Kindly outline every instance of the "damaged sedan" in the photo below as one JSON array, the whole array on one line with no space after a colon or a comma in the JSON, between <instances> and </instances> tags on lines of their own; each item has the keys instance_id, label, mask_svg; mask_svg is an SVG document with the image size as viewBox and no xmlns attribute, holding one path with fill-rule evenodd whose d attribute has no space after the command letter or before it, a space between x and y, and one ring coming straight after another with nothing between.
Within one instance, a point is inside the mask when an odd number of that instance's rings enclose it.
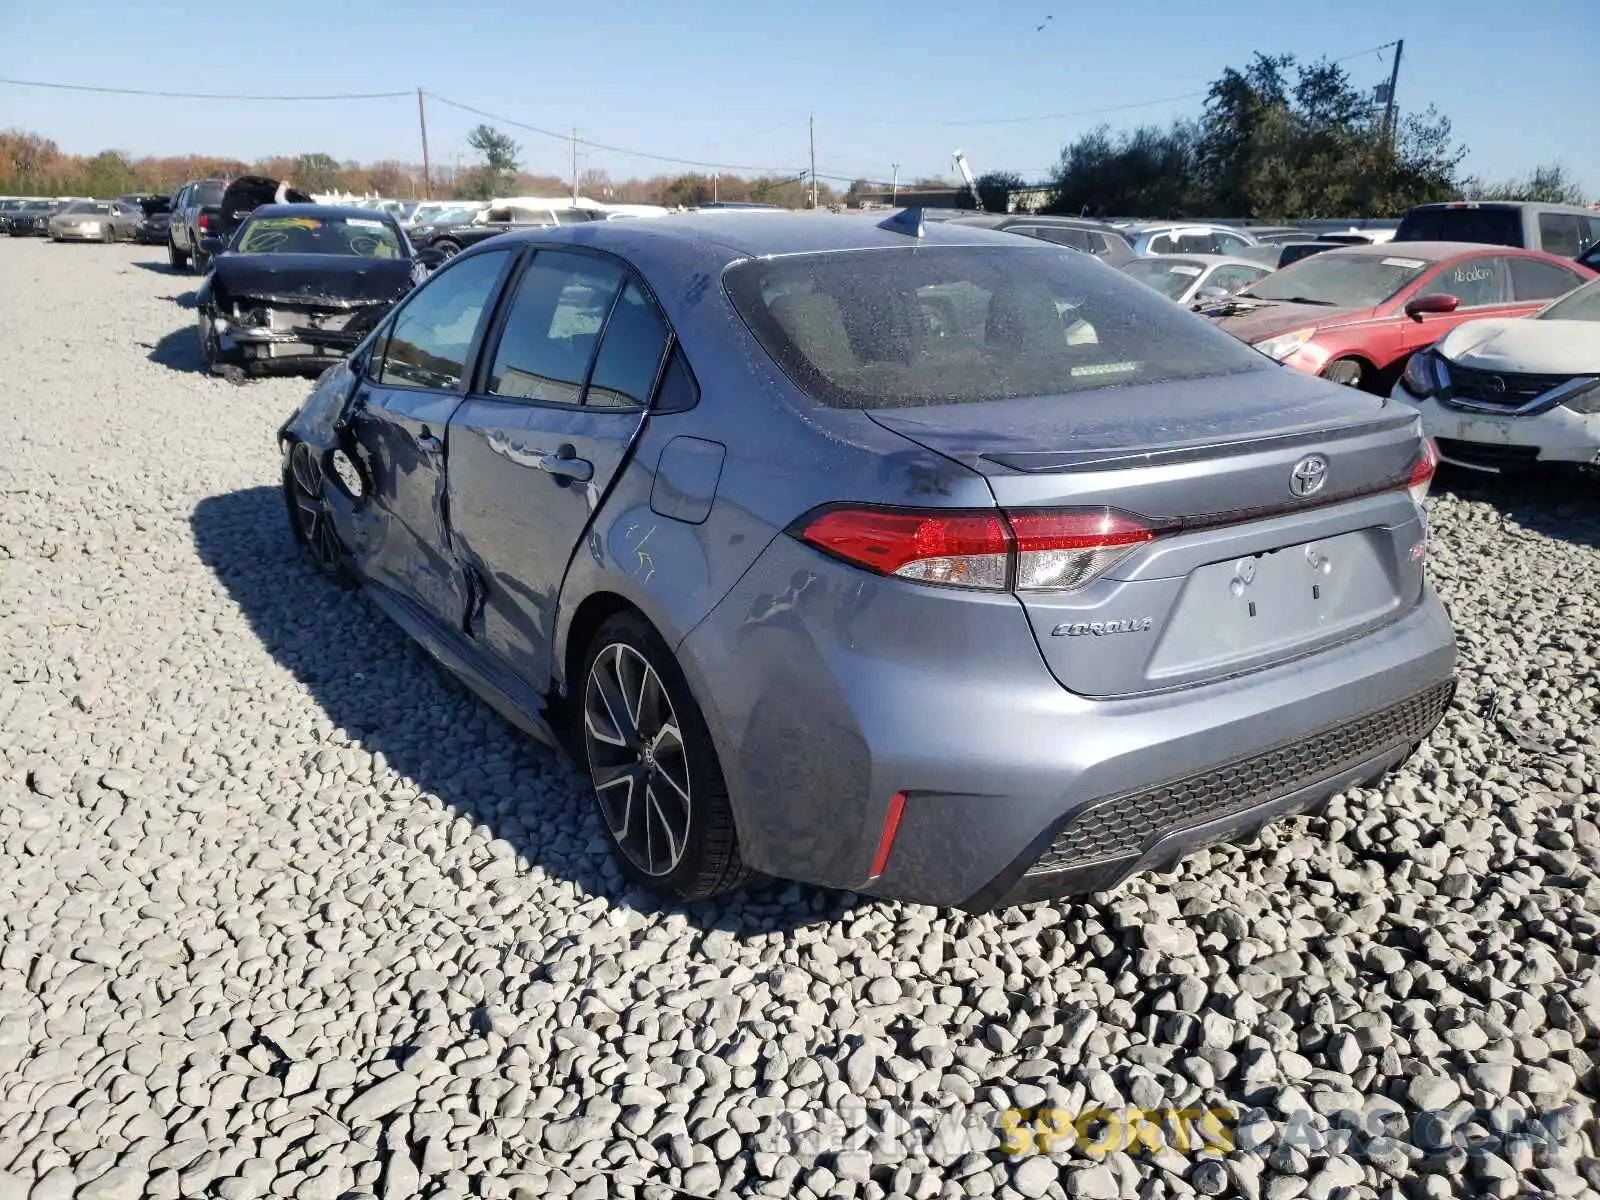
<instances>
[{"instance_id":1,"label":"damaged sedan","mask_svg":"<svg viewBox=\"0 0 1600 1200\"><path fill-rule=\"evenodd\" d=\"M198 331L203 368L239 382L250 375L271 372L320 371L349 352L442 257L435 252L415 252L391 215L377 211L305 204L270 204L254 209L227 242L207 237L206 253L213 256L209 273L197 292Z\"/></svg>"}]
</instances>

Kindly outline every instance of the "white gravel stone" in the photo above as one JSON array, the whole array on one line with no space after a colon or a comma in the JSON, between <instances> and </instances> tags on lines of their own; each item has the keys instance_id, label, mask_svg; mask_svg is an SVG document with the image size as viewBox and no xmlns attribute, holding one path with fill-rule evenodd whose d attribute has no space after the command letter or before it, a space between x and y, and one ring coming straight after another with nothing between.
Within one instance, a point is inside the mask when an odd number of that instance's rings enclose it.
<instances>
[{"instance_id":1,"label":"white gravel stone","mask_svg":"<svg viewBox=\"0 0 1600 1200\"><path fill-rule=\"evenodd\" d=\"M167 273L159 250L0 240L0 835L0 1198L87 1199L643 1195L642 1180L743 1196L1180 1195L1435 1194L1476 1184L1505 1197L1578 1186L1594 1174L1594 1029L1600 1028L1599 660L1600 507L1593 481L1443 479L1431 504L1430 571L1456 621L1462 656L1457 700L1423 749L1384 782L1100 896L974 916L779 886L676 912L623 884L576 774L457 686L359 596L326 584L294 554L280 497L274 431L310 389L292 378L234 387L195 372L191 276ZM860 1104L996 1119L1006 1107L1232 1107L1241 1149L1213 1163L1169 1154L1011 1160L994 1139L931 1145L927 1160L887 1161L885 1148L775 1146L780 1116L827 1122ZM1398 1141L1276 1152L1272 1139L1309 1105L1314 1133L1337 1107L1411 1115L1466 1105L1561 1111L1569 1148L1540 1158L1525 1147L1438 1168Z\"/></svg>"}]
</instances>

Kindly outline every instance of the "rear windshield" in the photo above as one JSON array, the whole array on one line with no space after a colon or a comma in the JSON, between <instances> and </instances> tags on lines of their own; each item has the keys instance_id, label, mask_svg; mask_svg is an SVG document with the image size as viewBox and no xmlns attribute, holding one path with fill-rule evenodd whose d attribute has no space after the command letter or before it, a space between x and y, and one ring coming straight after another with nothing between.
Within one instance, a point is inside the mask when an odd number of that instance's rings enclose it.
<instances>
[{"instance_id":1,"label":"rear windshield","mask_svg":"<svg viewBox=\"0 0 1600 1200\"><path fill-rule=\"evenodd\" d=\"M782 256L739 263L725 273L728 295L764 349L802 390L828 408L879 409L1044 396L1215 376L1270 368L1270 362L1235 339L1090 257L1027 247L915 247Z\"/></svg>"},{"instance_id":2,"label":"rear windshield","mask_svg":"<svg viewBox=\"0 0 1600 1200\"><path fill-rule=\"evenodd\" d=\"M1460 208L1414 210L1403 219L1393 241L1448 241L1517 246L1524 246L1519 210L1514 209Z\"/></svg>"},{"instance_id":3,"label":"rear windshield","mask_svg":"<svg viewBox=\"0 0 1600 1200\"><path fill-rule=\"evenodd\" d=\"M220 204L226 189L226 185L218 182L200 183L195 189L193 203L202 206L215 206Z\"/></svg>"}]
</instances>

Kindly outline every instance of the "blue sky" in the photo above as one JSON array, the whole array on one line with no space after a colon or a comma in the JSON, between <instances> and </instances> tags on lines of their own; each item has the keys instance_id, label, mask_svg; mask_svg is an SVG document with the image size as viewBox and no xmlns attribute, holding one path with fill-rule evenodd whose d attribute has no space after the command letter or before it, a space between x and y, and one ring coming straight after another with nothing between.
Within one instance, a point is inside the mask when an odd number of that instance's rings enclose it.
<instances>
[{"instance_id":1,"label":"blue sky","mask_svg":"<svg viewBox=\"0 0 1600 1200\"><path fill-rule=\"evenodd\" d=\"M1119 128L1193 112L1208 81L1257 50L1339 58L1400 37L1407 40L1398 91L1403 110L1437 104L1470 148L1469 171L1496 178L1559 160L1592 192L1600 191L1600 123L1593 118L1594 0L1450 1L1350 0L1309 10L1268 0L1202 4L1137 0L1085 9L1050 0L1001 4L924 0L911 3L585 0L564 4L390 0L268 0L243 8L179 0L130 7L124 0L73 0L69 31L58 6L0 2L0 76L161 90L257 93L375 92L416 88L544 128L670 157L788 170L807 164L807 114L815 111L818 170L825 175L886 177L898 161L902 178L949 172L951 151L963 149L975 170L1012 169L1041 177L1067 140L1102 121ZM220 102L63 93L0 85L0 125L43 133L74 153L117 147L137 155L208 152L244 158L322 150L340 158L421 160L414 98L334 103ZM471 160L464 135L481 118L430 100L429 131L435 165ZM529 170L566 174L566 142L511 128ZM585 146L580 164L624 177L685 168ZM1363 86L1385 80L1388 60L1369 52L1344 64Z\"/></svg>"}]
</instances>

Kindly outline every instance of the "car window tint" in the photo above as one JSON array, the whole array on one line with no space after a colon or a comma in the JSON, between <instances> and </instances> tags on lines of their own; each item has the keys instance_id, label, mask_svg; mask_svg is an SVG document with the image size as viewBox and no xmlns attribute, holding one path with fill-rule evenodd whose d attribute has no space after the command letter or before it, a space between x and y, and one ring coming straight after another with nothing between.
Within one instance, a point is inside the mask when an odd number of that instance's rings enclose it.
<instances>
[{"instance_id":1,"label":"car window tint","mask_svg":"<svg viewBox=\"0 0 1600 1200\"><path fill-rule=\"evenodd\" d=\"M1583 281L1578 274L1559 265L1534 259L1514 258L1509 260L1512 290L1515 299L1520 301L1553 299L1571 290Z\"/></svg>"},{"instance_id":2,"label":"car window tint","mask_svg":"<svg viewBox=\"0 0 1600 1200\"><path fill-rule=\"evenodd\" d=\"M606 259L558 251L541 251L519 281L495 355L488 384L490 394L545 402L577 404L604 321L623 279L622 267Z\"/></svg>"},{"instance_id":3,"label":"car window tint","mask_svg":"<svg viewBox=\"0 0 1600 1200\"><path fill-rule=\"evenodd\" d=\"M414 293L395 318L382 358L376 365L375 379L384 384L452 390L461 384L468 354L479 323L507 258L508 251L492 251L463 258L441 269Z\"/></svg>"},{"instance_id":4,"label":"car window tint","mask_svg":"<svg viewBox=\"0 0 1600 1200\"><path fill-rule=\"evenodd\" d=\"M1445 269L1431 282L1423 286L1422 292L1447 294L1457 297L1463 309L1500 303L1504 297L1506 259L1496 256L1487 256L1463 261Z\"/></svg>"},{"instance_id":5,"label":"car window tint","mask_svg":"<svg viewBox=\"0 0 1600 1200\"><path fill-rule=\"evenodd\" d=\"M1151 237L1146 253L1153 255L1173 252L1176 246L1176 241L1171 234L1159 234Z\"/></svg>"},{"instance_id":6,"label":"car window tint","mask_svg":"<svg viewBox=\"0 0 1600 1200\"><path fill-rule=\"evenodd\" d=\"M636 283L629 282L615 303L605 327L585 398L585 404L595 407L642 407L648 404L668 338L667 322Z\"/></svg>"},{"instance_id":7,"label":"car window tint","mask_svg":"<svg viewBox=\"0 0 1600 1200\"><path fill-rule=\"evenodd\" d=\"M1584 226L1580 218L1575 214L1543 212L1537 215L1540 234L1540 248L1546 252L1561 257L1576 258L1584 248L1583 236Z\"/></svg>"},{"instance_id":8,"label":"car window tint","mask_svg":"<svg viewBox=\"0 0 1600 1200\"><path fill-rule=\"evenodd\" d=\"M1045 255L1027 247L951 246L775 256L738 263L724 274L728 295L759 343L800 389L827 407L872 409L997 400L1024 396L1061 397L1110 388L1273 369L1269 361L1208 322L1197 320L1148 288L1079 255Z\"/></svg>"},{"instance_id":9,"label":"car window tint","mask_svg":"<svg viewBox=\"0 0 1600 1200\"><path fill-rule=\"evenodd\" d=\"M1581 253L1600 243L1600 216L1580 218L1581 230L1581 238L1583 246Z\"/></svg>"},{"instance_id":10,"label":"car window tint","mask_svg":"<svg viewBox=\"0 0 1600 1200\"><path fill-rule=\"evenodd\" d=\"M1086 231L1065 227L1033 226L1031 227L1017 227L1014 231L1042 240L1084 251L1090 250L1090 237Z\"/></svg>"},{"instance_id":11,"label":"car window tint","mask_svg":"<svg viewBox=\"0 0 1600 1200\"><path fill-rule=\"evenodd\" d=\"M1206 280L1206 286L1221 288L1231 294L1241 288L1265 276L1266 271L1254 268L1241 266L1223 266L1216 269Z\"/></svg>"},{"instance_id":12,"label":"car window tint","mask_svg":"<svg viewBox=\"0 0 1600 1200\"><path fill-rule=\"evenodd\" d=\"M1217 232L1212 235L1214 245L1218 247L1212 252L1222 254L1232 254L1253 244L1238 235L1222 232Z\"/></svg>"},{"instance_id":13,"label":"car window tint","mask_svg":"<svg viewBox=\"0 0 1600 1200\"><path fill-rule=\"evenodd\" d=\"M1520 215L1516 209L1445 208L1425 210L1408 214L1397 229L1394 241L1453 241L1520 246L1524 244Z\"/></svg>"},{"instance_id":14,"label":"car window tint","mask_svg":"<svg viewBox=\"0 0 1600 1200\"><path fill-rule=\"evenodd\" d=\"M675 345L669 358L655 397L655 408L662 411L684 412L697 404L699 396L698 384L680 345Z\"/></svg>"}]
</instances>

